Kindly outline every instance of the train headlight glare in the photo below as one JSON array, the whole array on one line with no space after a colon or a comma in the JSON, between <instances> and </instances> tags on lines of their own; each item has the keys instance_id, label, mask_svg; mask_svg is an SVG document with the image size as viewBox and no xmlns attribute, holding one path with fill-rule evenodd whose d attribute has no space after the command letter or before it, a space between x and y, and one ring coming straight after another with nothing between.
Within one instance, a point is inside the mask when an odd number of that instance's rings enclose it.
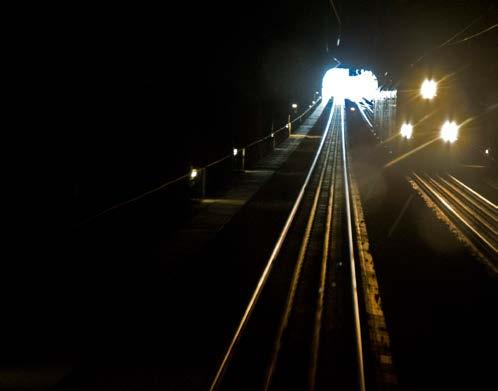
<instances>
[{"instance_id":1,"label":"train headlight glare","mask_svg":"<svg viewBox=\"0 0 498 391\"><path fill-rule=\"evenodd\" d=\"M437 82L433 80L430 80L426 79L422 84L420 91L421 96L425 99L432 99L436 96L437 92Z\"/></svg>"},{"instance_id":2,"label":"train headlight glare","mask_svg":"<svg viewBox=\"0 0 498 391\"><path fill-rule=\"evenodd\" d=\"M408 123L404 123L401 127L401 131L400 132L403 137L407 139L410 139L412 136L413 131L413 127L412 125Z\"/></svg>"},{"instance_id":3,"label":"train headlight glare","mask_svg":"<svg viewBox=\"0 0 498 391\"><path fill-rule=\"evenodd\" d=\"M454 142L458 139L458 132L459 128L457 124L453 121L446 121L443 125L441 129L440 136L445 142L453 143Z\"/></svg>"}]
</instances>

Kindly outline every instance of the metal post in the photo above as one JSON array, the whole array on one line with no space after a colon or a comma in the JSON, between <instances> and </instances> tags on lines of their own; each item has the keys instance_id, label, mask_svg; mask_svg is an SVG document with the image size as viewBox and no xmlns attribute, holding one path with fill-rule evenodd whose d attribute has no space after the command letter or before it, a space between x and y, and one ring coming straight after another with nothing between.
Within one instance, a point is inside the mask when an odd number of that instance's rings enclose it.
<instances>
[{"instance_id":1,"label":"metal post","mask_svg":"<svg viewBox=\"0 0 498 391\"><path fill-rule=\"evenodd\" d=\"M203 168L202 170L201 187L201 198L205 198L206 192L206 182L207 168Z\"/></svg>"},{"instance_id":2,"label":"metal post","mask_svg":"<svg viewBox=\"0 0 498 391\"><path fill-rule=\"evenodd\" d=\"M274 130L274 123L272 120L271 133L272 149L273 150L275 149L275 145Z\"/></svg>"},{"instance_id":3,"label":"metal post","mask_svg":"<svg viewBox=\"0 0 498 391\"><path fill-rule=\"evenodd\" d=\"M291 116L289 113L288 118L288 124L289 138L291 135L291 128L292 127L291 118L290 120Z\"/></svg>"},{"instance_id":4,"label":"metal post","mask_svg":"<svg viewBox=\"0 0 498 391\"><path fill-rule=\"evenodd\" d=\"M242 151L242 155L241 170L244 171L245 171L245 148L243 148Z\"/></svg>"}]
</instances>

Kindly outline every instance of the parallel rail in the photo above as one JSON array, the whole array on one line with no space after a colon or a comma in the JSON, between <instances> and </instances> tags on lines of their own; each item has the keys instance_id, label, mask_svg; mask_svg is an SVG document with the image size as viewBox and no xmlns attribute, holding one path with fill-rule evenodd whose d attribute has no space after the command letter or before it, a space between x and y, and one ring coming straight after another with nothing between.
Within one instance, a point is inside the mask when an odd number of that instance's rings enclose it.
<instances>
[{"instance_id":1,"label":"parallel rail","mask_svg":"<svg viewBox=\"0 0 498 391\"><path fill-rule=\"evenodd\" d=\"M461 235L466 238L467 242L479 251L480 255L485 257L492 265L493 270L497 271L498 247L498 208L491 202L456 178L451 175L420 175L413 172L413 180L422 192L432 200L446 217L459 229Z\"/></svg>"},{"instance_id":2,"label":"parallel rail","mask_svg":"<svg viewBox=\"0 0 498 391\"><path fill-rule=\"evenodd\" d=\"M333 104L322 139L304 183L239 323L210 384L210 391L222 389L252 390L319 389L332 386L341 389L367 390L367 377L364 350L367 343L361 332L369 327L362 314L364 301L359 299L361 291L356 275L358 266L354 254L359 251L356 241L357 222L350 192L350 177L346 145L344 104Z\"/></svg>"}]
</instances>

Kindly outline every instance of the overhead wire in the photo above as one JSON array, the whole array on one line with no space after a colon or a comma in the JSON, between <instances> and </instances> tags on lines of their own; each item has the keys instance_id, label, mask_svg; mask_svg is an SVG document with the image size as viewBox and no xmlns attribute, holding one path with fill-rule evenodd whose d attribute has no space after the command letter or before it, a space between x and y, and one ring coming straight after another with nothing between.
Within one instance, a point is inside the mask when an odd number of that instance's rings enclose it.
<instances>
[{"instance_id":1,"label":"overhead wire","mask_svg":"<svg viewBox=\"0 0 498 391\"><path fill-rule=\"evenodd\" d=\"M341 37L342 29L342 22L336 7L334 1L335 0L329 0L329 2L333 11L337 21L338 21L338 31L337 46L339 46Z\"/></svg>"},{"instance_id":2,"label":"overhead wire","mask_svg":"<svg viewBox=\"0 0 498 391\"><path fill-rule=\"evenodd\" d=\"M464 28L439 45L439 46L432 48L426 52L421 56L414 62L410 65L412 66L416 64L426 57L432 52L441 48L447 45L457 37L465 32L479 20L482 18L482 15L473 20L473 21Z\"/></svg>"},{"instance_id":3,"label":"overhead wire","mask_svg":"<svg viewBox=\"0 0 498 391\"><path fill-rule=\"evenodd\" d=\"M493 29L498 27L498 24L495 24L479 32L465 38L456 42L451 43L450 46L456 45L472 39L477 37L490 31Z\"/></svg>"}]
</instances>

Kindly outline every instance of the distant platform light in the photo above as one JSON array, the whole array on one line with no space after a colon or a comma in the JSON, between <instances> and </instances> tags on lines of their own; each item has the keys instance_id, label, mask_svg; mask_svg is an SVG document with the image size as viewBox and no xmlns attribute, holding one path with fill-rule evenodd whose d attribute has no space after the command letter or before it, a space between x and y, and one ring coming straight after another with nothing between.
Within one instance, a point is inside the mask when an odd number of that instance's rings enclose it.
<instances>
[{"instance_id":1,"label":"distant platform light","mask_svg":"<svg viewBox=\"0 0 498 391\"><path fill-rule=\"evenodd\" d=\"M425 99L432 99L436 96L437 92L437 82L433 80L430 80L426 79L422 84L420 91L421 96Z\"/></svg>"},{"instance_id":2,"label":"distant platform light","mask_svg":"<svg viewBox=\"0 0 498 391\"><path fill-rule=\"evenodd\" d=\"M196 169L192 169L190 174L190 178L191 180L195 179L198 175L198 170Z\"/></svg>"},{"instance_id":3,"label":"distant platform light","mask_svg":"<svg viewBox=\"0 0 498 391\"><path fill-rule=\"evenodd\" d=\"M238 152L238 150L239 149L235 148L233 150L233 156L237 156Z\"/></svg>"},{"instance_id":4,"label":"distant platform light","mask_svg":"<svg viewBox=\"0 0 498 391\"><path fill-rule=\"evenodd\" d=\"M287 128L289 128L289 125L287 124L284 126Z\"/></svg>"},{"instance_id":5,"label":"distant platform light","mask_svg":"<svg viewBox=\"0 0 498 391\"><path fill-rule=\"evenodd\" d=\"M313 106L316 102L314 99L312 102Z\"/></svg>"},{"instance_id":6,"label":"distant platform light","mask_svg":"<svg viewBox=\"0 0 498 391\"><path fill-rule=\"evenodd\" d=\"M356 111L355 107L351 107L350 110L351 111L353 112Z\"/></svg>"},{"instance_id":7,"label":"distant platform light","mask_svg":"<svg viewBox=\"0 0 498 391\"><path fill-rule=\"evenodd\" d=\"M485 150L485 154L488 155L489 155L489 150L487 147Z\"/></svg>"},{"instance_id":8,"label":"distant platform light","mask_svg":"<svg viewBox=\"0 0 498 391\"><path fill-rule=\"evenodd\" d=\"M293 103L291 107L294 109L295 109L299 106L295 103Z\"/></svg>"},{"instance_id":9,"label":"distant platform light","mask_svg":"<svg viewBox=\"0 0 498 391\"><path fill-rule=\"evenodd\" d=\"M309 108L313 107L311 106L313 105L309 105Z\"/></svg>"},{"instance_id":10,"label":"distant platform light","mask_svg":"<svg viewBox=\"0 0 498 391\"><path fill-rule=\"evenodd\" d=\"M410 139L412 136L413 130L413 126L409 123L405 123L401 126L401 130L400 132L403 138Z\"/></svg>"},{"instance_id":11,"label":"distant platform light","mask_svg":"<svg viewBox=\"0 0 498 391\"><path fill-rule=\"evenodd\" d=\"M274 133L271 133L271 138L275 137L274 136Z\"/></svg>"},{"instance_id":12,"label":"distant platform light","mask_svg":"<svg viewBox=\"0 0 498 391\"><path fill-rule=\"evenodd\" d=\"M314 93L318 95L319 93L319 91L317 91Z\"/></svg>"},{"instance_id":13,"label":"distant platform light","mask_svg":"<svg viewBox=\"0 0 498 391\"><path fill-rule=\"evenodd\" d=\"M446 121L443 125L441 129L440 136L445 142L454 143L458 138L458 130L459 128L457 124L453 121Z\"/></svg>"}]
</instances>

